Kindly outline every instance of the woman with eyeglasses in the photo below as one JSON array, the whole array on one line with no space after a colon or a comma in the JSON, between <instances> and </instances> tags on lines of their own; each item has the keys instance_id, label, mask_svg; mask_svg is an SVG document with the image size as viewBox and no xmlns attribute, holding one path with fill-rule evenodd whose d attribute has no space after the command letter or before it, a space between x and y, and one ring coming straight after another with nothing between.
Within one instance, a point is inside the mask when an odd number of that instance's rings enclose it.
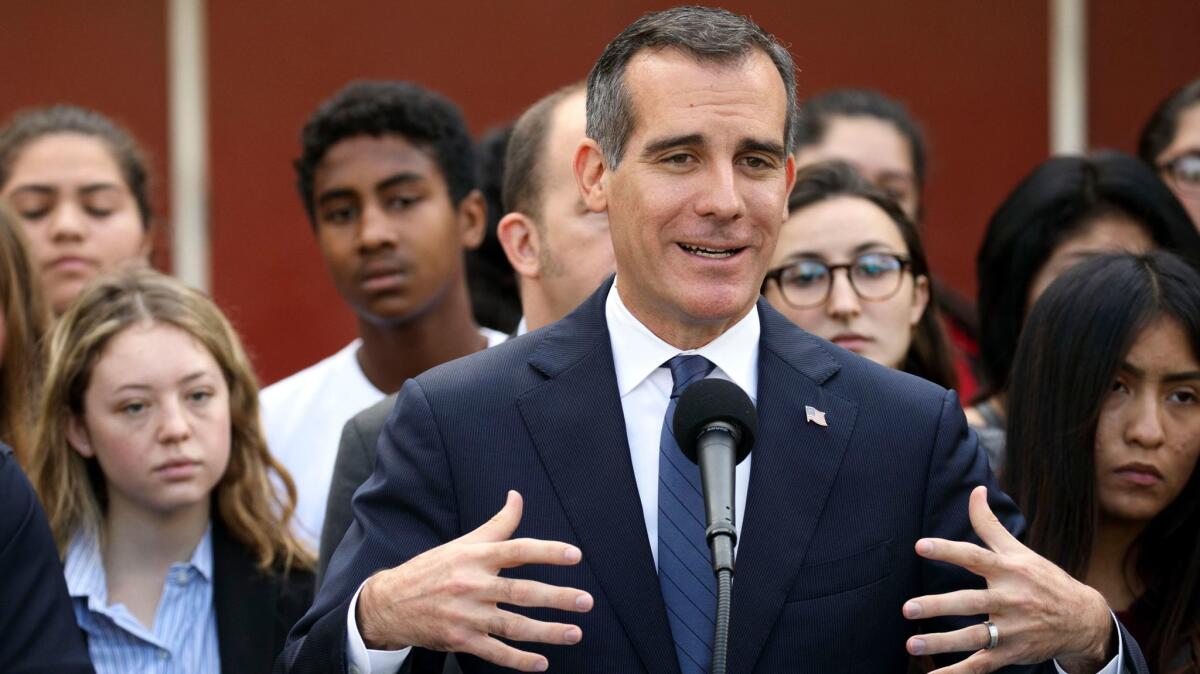
<instances>
[{"instance_id":1,"label":"woman with eyeglasses","mask_svg":"<svg viewBox=\"0 0 1200 674\"><path fill-rule=\"evenodd\" d=\"M849 164L838 161L818 163L800 172L789 200L789 217L781 229L771 267L764 280L763 293L771 305L805 330L883 365L905 371L951 389L957 384L948 345L930 298L929 272L922 243L915 227L898 205L861 177Z\"/></svg>"},{"instance_id":2,"label":"woman with eyeglasses","mask_svg":"<svg viewBox=\"0 0 1200 674\"><path fill-rule=\"evenodd\" d=\"M1200 230L1200 78L1175 91L1158 106L1147 122L1140 135L1138 149L1139 157L1158 172L1186 208L1195 226Z\"/></svg>"}]
</instances>

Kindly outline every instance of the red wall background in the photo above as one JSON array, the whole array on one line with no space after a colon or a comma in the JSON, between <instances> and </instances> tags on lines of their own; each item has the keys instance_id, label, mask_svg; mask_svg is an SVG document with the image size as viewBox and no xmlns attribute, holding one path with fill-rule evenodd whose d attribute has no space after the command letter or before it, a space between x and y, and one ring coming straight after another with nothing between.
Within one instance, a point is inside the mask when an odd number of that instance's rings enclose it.
<instances>
[{"instance_id":1,"label":"red wall background","mask_svg":"<svg viewBox=\"0 0 1200 674\"><path fill-rule=\"evenodd\" d=\"M528 0L416 3L376 0L329 2L207 0L211 159L211 233L214 295L243 334L264 382L273 381L334 351L354 335L353 320L330 285L294 188L291 161L298 153L298 130L315 106L352 78L399 78L418 81L458 101L476 134L512 119L541 94L584 76L605 43L636 15L672 3L617 0L597 5ZM1016 181L1047 154L1049 8L1044 0L1003 3L951 3L938 0L783 3L766 0L738 0L725 6L751 16L790 45L796 60L801 98L834 87L873 87L904 101L925 127L931 151L927 204L927 243L934 267L951 284L970 294L974 289L974 257L987 217ZM126 123L150 150L157 170L160 213L167 213L167 50L165 1L145 0L99 3L82 0L43 0L6 6L0 34L0 116L26 106L68 101L96 108ZM1146 114L1167 91L1200 74L1199 4L1191 0L1161 0L1150 6L1118 0L1089 2L1089 124L1092 145L1131 150Z\"/></svg>"}]
</instances>

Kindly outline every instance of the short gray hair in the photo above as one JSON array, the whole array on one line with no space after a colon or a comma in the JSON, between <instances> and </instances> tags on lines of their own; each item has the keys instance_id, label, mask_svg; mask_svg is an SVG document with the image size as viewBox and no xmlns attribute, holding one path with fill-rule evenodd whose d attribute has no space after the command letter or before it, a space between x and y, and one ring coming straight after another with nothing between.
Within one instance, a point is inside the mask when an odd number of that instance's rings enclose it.
<instances>
[{"instance_id":1,"label":"short gray hair","mask_svg":"<svg viewBox=\"0 0 1200 674\"><path fill-rule=\"evenodd\" d=\"M746 59L757 48L772 60L782 79L786 91L787 105L784 134L786 152L791 153L794 142L793 120L796 113L795 72L791 55L777 40L750 19L723 9L694 6L685 6L644 15L636 20L608 44L592 69L587 80L587 135L598 143L610 168L615 168L623 157L625 145L635 126L633 107L623 82L626 65L637 53L645 49L675 48L694 56L697 60L724 63Z\"/></svg>"}]
</instances>

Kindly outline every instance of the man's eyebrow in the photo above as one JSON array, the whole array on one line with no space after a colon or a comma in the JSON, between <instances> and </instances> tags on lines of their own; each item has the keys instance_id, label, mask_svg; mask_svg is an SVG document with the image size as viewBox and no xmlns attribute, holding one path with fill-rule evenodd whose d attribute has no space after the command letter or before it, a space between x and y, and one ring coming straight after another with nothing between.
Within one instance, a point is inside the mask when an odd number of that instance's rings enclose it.
<instances>
[{"instance_id":1,"label":"man's eyebrow","mask_svg":"<svg viewBox=\"0 0 1200 674\"><path fill-rule=\"evenodd\" d=\"M783 159L785 154L784 146L780 143L772 141L765 141L753 139L746 139L741 142L739 146L739 152L745 152L750 151L768 154L777 159Z\"/></svg>"},{"instance_id":2,"label":"man's eyebrow","mask_svg":"<svg viewBox=\"0 0 1200 674\"><path fill-rule=\"evenodd\" d=\"M691 145L698 145L703 144L703 135L695 133L669 137L653 141L646 145L641 154L644 157L649 157L673 148Z\"/></svg>"},{"instance_id":3,"label":"man's eyebrow","mask_svg":"<svg viewBox=\"0 0 1200 674\"><path fill-rule=\"evenodd\" d=\"M377 183L375 187L377 191L385 190L400 185L420 182L426 179L424 175L414 172L401 172L387 177ZM316 199L316 204L323 204L334 200L355 198L358 193L352 188L333 188L319 194Z\"/></svg>"},{"instance_id":4,"label":"man's eyebrow","mask_svg":"<svg viewBox=\"0 0 1200 674\"><path fill-rule=\"evenodd\" d=\"M335 188L321 193L316 197L316 204L323 204L341 199L353 199L358 195L353 189L347 188Z\"/></svg>"},{"instance_id":5,"label":"man's eyebrow","mask_svg":"<svg viewBox=\"0 0 1200 674\"><path fill-rule=\"evenodd\" d=\"M376 190L379 191L385 190L396 186L420 182L424 180L425 176L419 173L413 172L402 172L389 176L376 184Z\"/></svg>"}]
</instances>

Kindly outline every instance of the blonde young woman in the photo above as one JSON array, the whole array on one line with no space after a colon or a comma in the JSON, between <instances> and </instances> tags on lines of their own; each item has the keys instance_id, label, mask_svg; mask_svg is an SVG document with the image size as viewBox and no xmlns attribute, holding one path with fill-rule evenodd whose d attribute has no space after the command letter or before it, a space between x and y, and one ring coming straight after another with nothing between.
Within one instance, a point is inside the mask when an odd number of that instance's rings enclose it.
<instances>
[{"instance_id":1,"label":"blonde young woman","mask_svg":"<svg viewBox=\"0 0 1200 674\"><path fill-rule=\"evenodd\" d=\"M22 229L13 215L0 204L0 441L11 446L19 459L26 453L33 431L33 403L36 399L36 391L42 372L41 341L47 325L48 313L43 302L35 268L28 254Z\"/></svg>"},{"instance_id":2,"label":"blonde young woman","mask_svg":"<svg viewBox=\"0 0 1200 674\"><path fill-rule=\"evenodd\" d=\"M86 636L97 672L158 671L183 672L269 671L290 627L310 605L312 589L311 554L288 532L295 501L294 482L269 454L260 427L255 377L234 330L208 298L173 279L148 270L134 270L101 279L81 295L53 328L30 470L61 553L77 619ZM284 485L283 498L273 485L273 476Z\"/></svg>"}]
</instances>

